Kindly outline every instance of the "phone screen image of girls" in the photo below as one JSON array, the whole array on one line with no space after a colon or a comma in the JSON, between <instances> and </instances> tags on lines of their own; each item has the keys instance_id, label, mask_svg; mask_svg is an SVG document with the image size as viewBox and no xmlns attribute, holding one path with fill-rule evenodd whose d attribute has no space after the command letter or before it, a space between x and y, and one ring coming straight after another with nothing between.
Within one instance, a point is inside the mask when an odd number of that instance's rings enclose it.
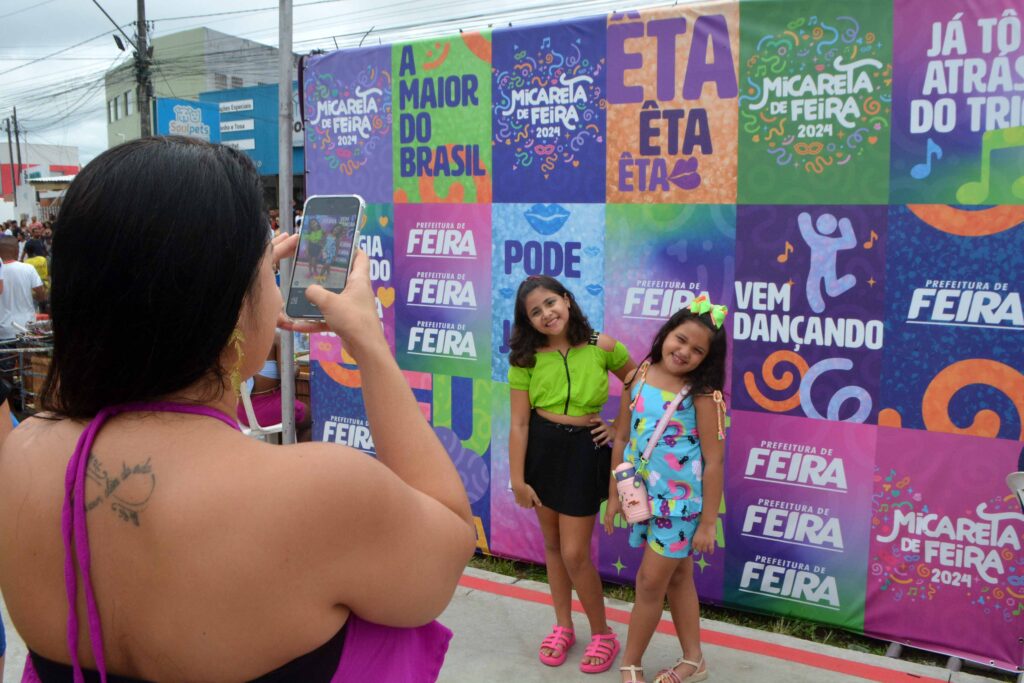
<instances>
[{"instance_id":1,"label":"phone screen image of girls","mask_svg":"<svg viewBox=\"0 0 1024 683\"><path fill-rule=\"evenodd\" d=\"M332 207L323 207L319 212L310 205L303 218L302 232L295 262L287 309L290 315L316 317L319 311L305 300L305 289L314 283L339 293L345 287L353 251L353 243L357 229L358 205L354 205L351 211L331 212L324 210Z\"/></svg>"}]
</instances>

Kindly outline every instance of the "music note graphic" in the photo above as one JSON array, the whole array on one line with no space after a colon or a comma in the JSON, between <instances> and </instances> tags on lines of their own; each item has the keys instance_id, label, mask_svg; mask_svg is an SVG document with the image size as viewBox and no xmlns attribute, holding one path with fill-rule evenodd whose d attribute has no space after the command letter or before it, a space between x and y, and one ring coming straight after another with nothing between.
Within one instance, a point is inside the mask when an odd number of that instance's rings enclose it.
<instances>
[{"instance_id":1,"label":"music note graphic","mask_svg":"<svg viewBox=\"0 0 1024 683\"><path fill-rule=\"evenodd\" d=\"M995 150L1019 147L1024 147L1024 126L986 131L982 138L981 167L980 181L970 181L961 185L956 194L957 201L962 204L979 204L984 202L990 194L990 166L991 154ZM1011 186L1011 193L1020 199L1024 199L1024 175L1014 181Z\"/></svg>"},{"instance_id":2,"label":"music note graphic","mask_svg":"<svg viewBox=\"0 0 1024 683\"><path fill-rule=\"evenodd\" d=\"M777 256L777 261L781 263L788 262L789 254L794 251L794 247L790 242L786 241L784 250L783 254Z\"/></svg>"},{"instance_id":3,"label":"music note graphic","mask_svg":"<svg viewBox=\"0 0 1024 683\"><path fill-rule=\"evenodd\" d=\"M927 178L931 172L931 167L932 157L938 159L942 159L943 151L941 147L930 138L928 138L926 148L926 162L918 164L912 167L910 174L913 178L920 180Z\"/></svg>"},{"instance_id":4,"label":"music note graphic","mask_svg":"<svg viewBox=\"0 0 1024 683\"><path fill-rule=\"evenodd\" d=\"M862 245L864 249L872 249L879 236L873 229L870 233L869 240Z\"/></svg>"}]
</instances>

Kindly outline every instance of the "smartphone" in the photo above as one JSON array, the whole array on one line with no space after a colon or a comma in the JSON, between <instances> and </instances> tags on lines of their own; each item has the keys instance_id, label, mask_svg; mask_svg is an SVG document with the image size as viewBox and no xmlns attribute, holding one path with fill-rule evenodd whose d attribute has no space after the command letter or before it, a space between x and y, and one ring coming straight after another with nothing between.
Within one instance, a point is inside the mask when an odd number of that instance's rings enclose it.
<instances>
[{"instance_id":1,"label":"smartphone","mask_svg":"<svg viewBox=\"0 0 1024 683\"><path fill-rule=\"evenodd\" d=\"M337 294L344 289L358 245L358 236L364 220L365 202L359 195L336 195L332 196L310 196L304 205L298 248L293 262L292 275L285 311L290 318L322 319L322 313L305 298L306 287L316 283Z\"/></svg>"}]
</instances>

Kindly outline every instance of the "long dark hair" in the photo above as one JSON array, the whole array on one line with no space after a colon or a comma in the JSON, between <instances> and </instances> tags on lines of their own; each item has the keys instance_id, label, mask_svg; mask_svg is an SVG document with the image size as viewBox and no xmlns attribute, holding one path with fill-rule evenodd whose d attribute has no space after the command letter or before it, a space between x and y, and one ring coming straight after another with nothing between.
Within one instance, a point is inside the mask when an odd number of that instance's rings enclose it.
<instances>
[{"instance_id":1,"label":"long dark hair","mask_svg":"<svg viewBox=\"0 0 1024 683\"><path fill-rule=\"evenodd\" d=\"M534 367L536 350L547 343L547 337L535 329L530 322L526 308L525 299L534 289L543 288L551 291L557 295L568 297L569 317L567 333L569 343L574 346L589 340L593 330L586 316L582 311L571 292L556 279L546 275L533 275L528 277L520 284L516 295L513 325L509 341L510 350L509 361L511 365L519 367Z\"/></svg>"},{"instance_id":2,"label":"long dark hair","mask_svg":"<svg viewBox=\"0 0 1024 683\"><path fill-rule=\"evenodd\" d=\"M650 351L645 360L650 360L652 364L660 362L662 358L662 347L669 334L688 320L696 320L708 328L712 333L711 341L703 361L689 374L688 379L694 393L706 393L714 391L722 391L724 388L727 353L727 335L725 326L717 327L708 313L698 315L693 313L687 307L677 311L664 323L655 336ZM631 383L633 378L627 384Z\"/></svg>"},{"instance_id":3,"label":"long dark hair","mask_svg":"<svg viewBox=\"0 0 1024 683\"><path fill-rule=\"evenodd\" d=\"M54 338L53 361L42 390L41 407L59 417L89 418L106 406L156 399L184 389L204 378L223 380L220 358L254 282L269 239L261 182L253 164L245 155L231 148L182 137L154 137L130 141L104 152L83 169L68 188L53 236L51 300Z\"/></svg>"}]
</instances>

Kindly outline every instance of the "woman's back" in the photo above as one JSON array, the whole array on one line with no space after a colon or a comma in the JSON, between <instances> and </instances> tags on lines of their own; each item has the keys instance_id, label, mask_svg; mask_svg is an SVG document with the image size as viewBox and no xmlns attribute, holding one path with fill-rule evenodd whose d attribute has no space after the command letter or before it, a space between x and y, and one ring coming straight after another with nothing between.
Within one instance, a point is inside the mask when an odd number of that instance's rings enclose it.
<instances>
[{"instance_id":1,"label":"woman's back","mask_svg":"<svg viewBox=\"0 0 1024 683\"><path fill-rule=\"evenodd\" d=\"M313 287L307 295L328 323L282 321L282 299L274 277L275 264L295 254L296 237L270 238L258 175L250 159L230 148L172 136L134 140L104 152L81 171L65 195L53 253L53 358L39 401L56 419L30 419L11 435L0 450L0 583L15 626L37 658L148 680L238 681L256 678L326 644L346 628L339 670L371 652L390 665L406 661L410 668L376 680L433 681L450 632L431 622L446 607L474 545L472 515L459 475L422 414L385 341L377 316L366 254L358 254L342 295ZM320 443L274 446L241 436L234 419L241 383L256 374L273 345L279 325L290 331L335 331L359 364L376 460L341 445ZM78 634L69 652L68 594L75 593ZM66 548L74 546L81 571L77 581ZM355 668L347 678L373 677L371 670ZM173 187L158 181L167 176L180 179Z\"/></svg>"},{"instance_id":2,"label":"woman's back","mask_svg":"<svg viewBox=\"0 0 1024 683\"><path fill-rule=\"evenodd\" d=\"M287 457L264 444L245 438L213 419L197 416L163 415L155 417L126 416L111 422L98 436L89 465L86 497L93 584L99 600L108 669L151 680L179 679L238 680L252 679L322 645L341 629L349 611L328 599L338 578L315 573L317 564L327 565L327 558L316 558L299 524L285 532L280 523L282 508L301 514L303 494L274 461ZM65 468L83 424L31 419L13 433L0 453L0 577L12 618L35 653L57 661L66 660L65 625L64 551L60 530ZM86 668L96 666L86 640L84 591L79 588L80 654Z\"/></svg>"}]
</instances>

